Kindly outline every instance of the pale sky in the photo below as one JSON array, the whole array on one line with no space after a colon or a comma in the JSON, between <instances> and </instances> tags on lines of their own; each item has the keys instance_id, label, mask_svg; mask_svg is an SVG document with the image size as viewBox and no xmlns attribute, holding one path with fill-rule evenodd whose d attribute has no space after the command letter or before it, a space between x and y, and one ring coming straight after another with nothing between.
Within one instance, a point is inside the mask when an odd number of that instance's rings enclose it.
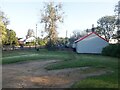
<instances>
[{"instance_id":1,"label":"pale sky","mask_svg":"<svg viewBox=\"0 0 120 90\"><path fill-rule=\"evenodd\" d=\"M120 0L55 0L56 2L61 1L63 5L63 11L65 12L64 19L64 23L59 25L58 24L58 28L59 36L61 37L65 37L66 33L66 29L68 32L68 37L69 37L71 33L72 35L72 31L77 30L84 30L88 28L89 30L92 26L93 23L95 27L96 25L97 27L97 20L103 16L109 15L113 15L115 14L114 11L115 6L118 2ZM38 24L38 27L37 36L40 36L40 31L43 30L42 26L43 25L39 23L40 19L40 10L42 9L43 5L43 1L50 1L48 0L0 0L0 9L6 14L10 21L10 23L8 26L9 29L13 29L16 33L18 37L22 37L23 38L26 36L28 29L33 29L35 33L36 31L36 24Z\"/></svg>"}]
</instances>

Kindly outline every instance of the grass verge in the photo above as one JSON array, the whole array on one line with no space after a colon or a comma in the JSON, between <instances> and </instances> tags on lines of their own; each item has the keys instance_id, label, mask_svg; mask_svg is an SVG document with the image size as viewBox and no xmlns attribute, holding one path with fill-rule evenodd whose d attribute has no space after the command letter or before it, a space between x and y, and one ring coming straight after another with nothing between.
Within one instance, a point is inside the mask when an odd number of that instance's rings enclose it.
<instances>
[{"instance_id":1,"label":"grass verge","mask_svg":"<svg viewBox=\"0 0 120 90\"><path fill-rule=\"evenodd\" d=\"M118 59L116 58L107 57L103 56L93 55L82 55L78 54L77 56L76 54L76 59L68 60L70 59L62 61L58 63L47 66L46 69L49 70L59 69L70 68L82 67L87 66L91 67L104 68L114 69L118 69Z\"/></svg>"},{"instance_id":2,"label":"grass verge","mask_svg":"<svg viewBox=\"0 0 120 90\"><path fill-rule=\"evenodd\" d=\"M103 75L94 77L90 77L80 81L76 83L71 87L74 88L118 88L118 72L114 72L114 73Z\"/></svg>"}]
</instances>

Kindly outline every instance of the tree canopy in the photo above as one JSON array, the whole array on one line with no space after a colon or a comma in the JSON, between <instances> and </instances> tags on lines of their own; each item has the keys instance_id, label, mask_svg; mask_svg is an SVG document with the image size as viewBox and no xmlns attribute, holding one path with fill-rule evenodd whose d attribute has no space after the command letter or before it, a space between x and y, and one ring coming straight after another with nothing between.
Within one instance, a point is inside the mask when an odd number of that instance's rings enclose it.
<instances>
[{"instance_id":1,"label":"tree canopy","mask_svg":"<svg viewBox=\"0 0 120 90\"><path fill-rule=\"evenodd\" d=\"M27 35L25 36L30 37L34 37L35 35L33 29L28 29Z\"/></svg>"},{"instance_id":2,"label":"tree canopy","mask_svg":"<svg viewBox=\"0 0 120 90\"><path fill-rule=\"evenodd\" d=\"M4 24L0 21L0 39L1 37L0 41L1 40L0 42L1 46L3 42L4 43L6 39L6 33L7 35L6 29Z\"/></svg>"},{"instance_id":3,"label":"tree canopy","mask_svg":"<svg viewBox=\"0 0 120 90\"><path fill-rule=\"evenodd\" d=\"M12 45L17 43L17 41L16 34L14 30L11 30L7 29L7 33L6 37L7 37L5 44L7 44Z\"/></svg>"},{"instance_id":4,"label":"tree canopy","mask_svg":"<svg viewBox=\"0 0 120 90\"><path fill-rule=\"evenodd\" d=\"M45 31L47 34L48 43L49 43L51 47L52 44L56 44L58 35L57 29L58 25L57 27L58 22L63 22L63 15L62 8L62 4L60 3L56 5L55 6L54 2L47 2L42 10L41 19L41 23L44 23L44 27Z\"/></svg>"},{"instance_id":5,"label":"tree canopy","mask_svg":"<svg viewBox=\"0 0 120 90\"><path fill-rule=\"evenodd\" d=\"M1 37L0 45L1 45L6 41L6 37L7 33L6 30L6 26L7 26L9 21L8 20L5 16L4 11L3 13L0 9L0 39Z\"/></svg>"},{"instance_id":6,"label":"tree canopy","mask_svg":"<svg viewBox=\"0 0 120 90\"><path fill-rule=\"evenodd\" d=\"M120 38L120 1L118 1L118 3L115 7L115 11L114 9L116 16L115 26L117 27L117 36L116 34L117 38L119 38ZM120 40L118 39L119 41L120 43Z\"/></svg>"},{"instance_id":7,"label":"tree canopy","mask_svg":"<svg viewBox=\"0 0 120 90\"><path fill-rule=\"evenodd\" d=\"M7 17L4 12L0 10L0 20L6 27L9 23L9 21Z\"/></svg>"},{"instance_id":8,"label":"tree canopy","mask_svg":"<svg viewBox=\"0 0 120 90\"><path fill-rule=\"evenodd\" d=\"M17 41L16 34L14 30L11 30L7 29L7 25L9 24L9 20L8 19L5 15L4 12L0 11L0 34L1 40L0 44L3 45L7 44L12 45L17 43Z\"/></svg>"},{"instance_id":9,"label":"tree canopy","mask_svg":"<svg viewBox=\"0 0 120 90\"><path fill-rule=\"evenodd\" d=\"M104 16L102 17L97 21L98 25L97 29L99 33L99 34L104 35L106 39L109 39L110 37L110 31L112 33L114 30L114 28L115 16Z\"/></svg>"}]
</instances>

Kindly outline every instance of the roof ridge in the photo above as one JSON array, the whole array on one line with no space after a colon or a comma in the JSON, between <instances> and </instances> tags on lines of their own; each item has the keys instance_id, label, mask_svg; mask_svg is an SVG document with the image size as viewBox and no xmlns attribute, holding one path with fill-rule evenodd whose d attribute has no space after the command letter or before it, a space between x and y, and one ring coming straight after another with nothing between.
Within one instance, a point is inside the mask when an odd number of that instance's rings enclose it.
<instances>
[{"instance_id":1,"label":"roof ridge","mask_svg":"<svg viewBox=\"0 0 120 90\"><path fill-rule=\"evenodd\" d=\"M92 32L101 38L102 39L108 42L110 42L108 40L102 37L98 34L96 32Z\"/></svg>"},{"instance_id":2,"label":"roof ridge","mask_svg":"<svg viewBox=\"0 0 120 90\"><path fill-rule=\"evenodd\" d=\"M92 32L80 38L73 42L75 42L75 43L80 41L89 36L94 33Z\"/></svg>"},{"instance_id":3,"label":"roof ridge","mask_svg":"<svg viewBox=\"0 0 120 90\"><path fill-rule=\"evenodd\" d=\"M109 41L99 35L95 32L92 32L87 35L83 36L83 37L78 39L75 41L74 42L76 43L83 40L84 39L93 34L97 35L99 37L107 42Z\"/></svg>"}]
</instances>

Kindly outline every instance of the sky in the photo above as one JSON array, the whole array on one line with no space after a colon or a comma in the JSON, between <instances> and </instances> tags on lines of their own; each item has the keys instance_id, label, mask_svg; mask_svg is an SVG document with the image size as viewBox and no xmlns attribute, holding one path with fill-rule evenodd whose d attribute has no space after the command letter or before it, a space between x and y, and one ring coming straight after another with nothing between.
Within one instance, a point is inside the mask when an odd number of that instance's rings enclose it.
<instances>
[{"instance_id":1,"label":"sky","mask_svg":"<svg viewBox=\"0 0 120 90\"><path fill-rule=\"evenodd\" d=\"M59 24L57 30L59 34L57 35L60 37L65 37L66 35L66 29L68 33L67 36L70 37L70 36L74 30L78 30L81 31L83 30L92 28L92 24L94 24L94 26L97 26L97 20L102 17L108 15L113 15L115 14L114 11L115 6L118 2L120 0L55 0L55 1L56 3L61 2L62 2L63 6L63 11L65 12L64 17L64 23ZM6 15L9 19L10 20L10 24L7 26L9 29L13 29L16 33L18 38L25 38L25 37L27 34L28 29L33 29L36 34L36 23L37 25L37 36L41 37L40 36L40 31L44 29L42 24L38 22L40 22L40 10L43 8L44 4L43 2L50 1L50 0L0 0L0 8ZM54 0L52 0L53 2Z\"/></svg>"}]
</instances>

